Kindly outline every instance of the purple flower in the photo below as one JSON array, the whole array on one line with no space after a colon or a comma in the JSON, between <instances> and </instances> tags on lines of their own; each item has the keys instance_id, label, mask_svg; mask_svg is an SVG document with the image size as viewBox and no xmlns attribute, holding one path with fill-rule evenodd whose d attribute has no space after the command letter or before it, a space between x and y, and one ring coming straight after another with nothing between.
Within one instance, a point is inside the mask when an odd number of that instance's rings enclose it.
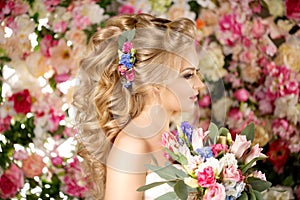
<instances>
[{"instance_id":1,"label":"purple flower","mask_svg":"<svg viewBox=\"0 0 300 200\"><path fill-rule=\"evenodd\" d=\"M193 128L187 121L183 121L185 122L182 122L180 127L182 131L186 136L187 137L189 142L191 143L192 141Z\"/></svg>"}]
</instances>

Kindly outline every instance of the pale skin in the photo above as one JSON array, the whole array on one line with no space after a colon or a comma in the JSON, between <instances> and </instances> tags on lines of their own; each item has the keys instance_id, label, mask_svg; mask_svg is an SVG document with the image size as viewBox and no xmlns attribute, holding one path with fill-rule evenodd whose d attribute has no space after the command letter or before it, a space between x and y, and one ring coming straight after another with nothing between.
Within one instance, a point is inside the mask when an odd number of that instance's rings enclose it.
<instances>
[{"instance_id":1,"label":"pale skin","mask_svg":"<svg viewBox=\"0 0 300 200\"><path fill-rule=\"evenodd\" d=\"M163 132L169 131L169 127L170 117L176 112L181 112L183 107L187 104L193 104L199 92L204 86L204 84L196 74L196 68L186 62L182 62L184 63L178 70L178 77L176 81L183 87L179 89L175 84L175 88L155 87L149 91L149 97L156 97L154 98L150 98L141 114L130 122L135 127L138 123L140 129L149 130L150 134L142 131L142 134L135 135L134 131L128 132L126 129L121 131L116 138L113 146L113 150L110 153L108 163L112 163L107 165L107 175L105 196L105 200L127 199L134 200L140 200L144 199L143 192L136 192L137 188L145 185L146 179L147 171L143 169L138 169L134 167L130 168L130 166L142 166L152 161L146 158L149 154L153 154L161 166L165 161L162 152L162 148L160 144L161 140L161 136ZM160 98L160 104L164 111L164 120L158 119L151 114L151 110L157 103L157 98ZM113 164L122 157L129 167L123 167L119 163L115 165ZM152 127L158 125L159 123L159 128Z\"/></svg>"}]
</instances>

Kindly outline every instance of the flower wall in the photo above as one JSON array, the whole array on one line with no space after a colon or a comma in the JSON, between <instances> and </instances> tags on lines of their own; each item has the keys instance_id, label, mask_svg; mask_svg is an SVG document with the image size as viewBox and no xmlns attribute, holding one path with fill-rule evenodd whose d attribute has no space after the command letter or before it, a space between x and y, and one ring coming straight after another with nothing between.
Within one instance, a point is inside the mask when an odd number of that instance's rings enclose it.
<instances>
[{"instance_id":1,"label":"flower wall","mask_svg":"<svg viewBox=\"0 0 300 200\"><path fill-rule=\"evenodd\" d=\"M76 156L73 123L72 96L80 59L86 50L88 41L91 35L103 26L106 19L116 14L144 12L171 19L187 17L195 21L198 32L198 46L201 50L200 69L208 89L200 95L199 105L200 110L195 116L195 121L204 128L212 121L227 126L233 134L237 134L251 122L255 123L256 137L254 143L259 143L269 157L266 162L259 162L258 167L262 169L273 186L268 193L269 197L283 195L284 199L300 197L300 179L299 175L300 157L300 106L299 102L300 78L300 2L292 0L261 1L257 0L194 0L190 1L178 0L140 0L107 0L103 1L87 0L0 0L0 83L1 87L0 130L0 197L4 199L9 198L42 198L67 199L88 197L89 186L80 166L81 157Z\"/></svg>"}]
</instances>

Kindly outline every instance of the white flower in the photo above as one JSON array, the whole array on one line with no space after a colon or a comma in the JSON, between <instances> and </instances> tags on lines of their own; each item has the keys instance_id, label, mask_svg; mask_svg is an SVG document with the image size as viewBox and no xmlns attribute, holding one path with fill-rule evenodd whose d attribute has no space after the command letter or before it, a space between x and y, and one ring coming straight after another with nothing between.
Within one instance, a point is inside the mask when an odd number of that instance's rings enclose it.
<instances>
[{"instance_id":1,"label":"white flower","mask_svg":"<svg viewBox=\"0 0 300 200\"><path fill-rule=\"evenodd\" d=\"M197 188L199 186L198 181L199 180L189 177L184 179L184 183L192 188Z\"/></svg>"},{"instance_id":2,"label":"white flower","mask_svg":"<svg viewBox=\"0 0 300 200\"><path fill-rule=\"evenodd\" d=\"M291 121L295 124L297 124L297 122L300 122L300 111L298 101L298 96L297 96L293 94L289 95L276 99L275 103L275 107L274 116L277 117L282 118L287 117L287 119Z\"/></svg>"},{"instance_id":3,"label":"white flower","mask_svg":"<svg viewBox=\"0 0 300 200\"><path fill-rule=\"evenodd\" d=\"M208 167L212 167L214 171L214 173L217 177L220 174L223 168L220 162L220 161L213 157L211 157L207 159L206 162L200 164L197 170L195 170L195 172L196 174L201 171L202 171L206 168Z\"/></svg>"},{"instance_id":4,"label":"white flower","mask_svg":"<svg viewBox=\"0 0 300 200\"><path fill-rule=\"evenodd\" d=\"M235 157L235 154L231 153L226 153L220 160L220 164L222 167L223 168L227 166L234 166L232 167L238 168L237 161Z\"/></svg>"},{"instance_id":5,"label":"white flower","mask_svg":"<svg viewBox=\"0 0 300 200\"><path fill-rule=\"evenodd\" d=\"M205 137L209 132L208 131L204 132L203 133L203 129L201 128L197 129L195 129L193 130L192 139L192 146L194 150L199 149L197 148L202 148L203 146L203 141Z\"/></svg>"},{"instance_id":6,"label":"white flower","mask_svg":"<svg viewBox=\"0 0 300 200\"><path fill-rule=\"evenodd\" d=\"M13 107L14 103L13 101L7 101L3 102L3 103L0 108L0 118L4 118L8 116L14 116L16 113Z\"/></svg>"}]
</instances>

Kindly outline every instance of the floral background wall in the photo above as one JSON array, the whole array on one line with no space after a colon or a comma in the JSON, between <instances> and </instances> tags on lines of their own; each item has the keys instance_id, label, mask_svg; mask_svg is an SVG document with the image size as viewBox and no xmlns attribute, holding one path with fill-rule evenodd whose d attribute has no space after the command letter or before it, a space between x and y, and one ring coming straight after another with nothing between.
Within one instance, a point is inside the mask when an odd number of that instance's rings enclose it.
<instances>
[{"instance_id":1,"label":"floral background wall","mask_svg":"<svg viewBox=\"0 0 300 200\"><path fill-rule=\"evenodd\" d=\"M203 52L200 62L201 71L208 89L200 95L199 110L194 120L205 129L211 121L227 126L233 134L238 134L249 122L254 122L256 135L254 143L259 143L269 157L266 162L261 162L257 165L264 171L268 180L272 182L273 187L265 194L265 198L300 199L300 88L300 2L296 0L192 0L188 1L180 0L100 0L0 0L0 7L0 118L0 198L5 199L11 198L22 199L85 199L89 193L86 180L80 165L81 158L76 155L75 131L72 127L73 123L72 95L80 60L86 50L89 37L104 25L106 19L112 16L125 13L138 13L143 12L171 19L187 17L195 21L198 32L197 41ZM220 108L227 112L220 113Z\"/></svg>"}]
</instances>

